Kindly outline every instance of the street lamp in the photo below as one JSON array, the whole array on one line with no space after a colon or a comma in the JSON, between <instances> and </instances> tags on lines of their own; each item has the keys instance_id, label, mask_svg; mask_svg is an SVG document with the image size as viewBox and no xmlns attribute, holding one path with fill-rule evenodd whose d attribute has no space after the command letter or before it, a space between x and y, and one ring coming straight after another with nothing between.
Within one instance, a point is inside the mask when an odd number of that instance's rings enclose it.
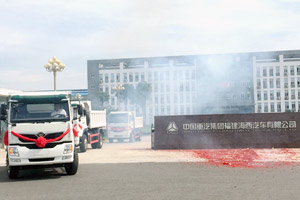
<instances>
[{"instance_id":1,"label":"street lamp","mask_svg":"<svg viewBox=\"0 0 300 200\"><path fill-rule=\"evenodd\" d=\"M62 72L64 70L65 66L66 65L60 62L62 61L58 60L54 55L53 58L49 60L47 64L43 66L45 67L45 69L49 72L53 72L54 76L54 91L56 91L56 72Z\"/></svg>"},{"instance_id":2,"label":"street lamp","mask_svg":"<svg viewBox=\"0 0 300 200\"><path fill-rule=\"evenodd\" d=\"M118 84L114 87L111 88L116 91L117 95L117 110L119 106L119 93L124 90L125 90L125 89L121 83L116 83Z\"/></svg>"}]
</instances>

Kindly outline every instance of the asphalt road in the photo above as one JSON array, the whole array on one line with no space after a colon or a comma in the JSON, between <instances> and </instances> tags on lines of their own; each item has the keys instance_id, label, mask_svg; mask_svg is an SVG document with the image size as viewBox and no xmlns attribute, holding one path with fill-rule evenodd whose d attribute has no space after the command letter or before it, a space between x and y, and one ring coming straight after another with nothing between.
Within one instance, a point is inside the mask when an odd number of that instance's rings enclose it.
<instances>
[{"instance_id":1,"label":"asphalt road","mask_svg":"<svg viewBox=\"0 0 300 200\"><path fill-rule=\"evenodd\" d=\"M152 151L149 147L149 138L145 137L141 143L121 143L105 144L102 150L89 150L85 153L80 154L80 165L77 174L73 176L67 176L63 169L23 170L20 174L20 178L15 180L9 180L6 174L5 167L0 162L0 199L12 200L21 199L31 200L40 199L113 199L139 199L167 199L238 199L248 200L259 199L300 199L300 165L289 165L271 168L244 168L208 165L204 162L194 162L185 152L161 151ZM2 157L4 152L0 151L0 157Z\"/></svg>"}]
</instances>

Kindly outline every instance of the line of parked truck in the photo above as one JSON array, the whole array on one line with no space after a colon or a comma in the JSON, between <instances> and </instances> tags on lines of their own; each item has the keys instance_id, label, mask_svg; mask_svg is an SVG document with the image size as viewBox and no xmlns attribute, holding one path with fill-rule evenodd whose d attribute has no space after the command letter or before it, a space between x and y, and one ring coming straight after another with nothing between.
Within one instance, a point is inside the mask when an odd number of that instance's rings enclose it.
<instances>
[{"instance_id":1,"label":"line of parked truck","mask_svg":"<svg viewBox=\"0 0 300 200\"><path fill-rule=\"evenodd\" d=\"M102 149L104 137L108 138L109 142L129 140L129 142L141 141L141 133L140 129L144 126L142 117L136 117L134 112L111 112L109 116L106 116L106 110L92 110L90 101L73 100L71 94L67 92L22 92L7 95L5 103L1 104L0 123L5 126L2 135L7 152L6 159L7 173L10 178L18 178L19 170L31 167L64 167L67 174L72 175L76 174L78 167L78 151L85 152L88 148L97 149Z\"/></svg>"}]
</instances>

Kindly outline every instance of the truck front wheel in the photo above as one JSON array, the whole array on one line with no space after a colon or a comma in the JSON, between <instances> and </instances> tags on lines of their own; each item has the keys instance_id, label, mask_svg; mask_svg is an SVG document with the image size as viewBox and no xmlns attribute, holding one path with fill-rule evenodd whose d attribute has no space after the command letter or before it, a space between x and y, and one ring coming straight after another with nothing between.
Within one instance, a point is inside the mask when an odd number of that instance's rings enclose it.
<instances>
[{"instance_id":1,"label":"truck front wheel","mask_svg":"<svg viewBox=\"0 0 300 200\"><path fill-rule=\"evenodd\" d=\"M77 149L74 149L74 159L72 163L65 164L65 170L68 175L75 175L77 173L78 167L79 162Z\"/></svg>"},{"instance_id":2,"label":"truck front wheel","mask_svg":"<svg viewBox=\"0 0 300 200\"><path fill-rule=\"evenodd\" d=\"M7 152L6 161L6 165L8 177L11 179L16 179L18 177L19 171L20 168L17 166L11 166L10 167L8 158L8 154Z\"/></svg>"}]
</instances>

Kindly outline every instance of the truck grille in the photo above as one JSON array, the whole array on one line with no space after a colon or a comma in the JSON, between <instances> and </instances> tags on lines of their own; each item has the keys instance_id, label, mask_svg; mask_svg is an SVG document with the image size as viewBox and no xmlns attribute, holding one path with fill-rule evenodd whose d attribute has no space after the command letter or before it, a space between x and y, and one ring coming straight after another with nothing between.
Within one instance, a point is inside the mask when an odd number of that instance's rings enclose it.
<instances>
[{"instance_id":1,"label":"truck grille","mask_svg":"<svg viewBox=\"0 0 300 200\"><path fill-rule=\"evenodd\" d=\"M58 137L64 133L62 132L58 132L54 133L50 133L46 134L45 139L53 139ZM27 137L32 139L36 139L39 137L35 134L21 134L22 136ZM19 138L20 141L24 143L28 143L31 141L22 140L24 139Z\"/></svg>"}]
</instances>

